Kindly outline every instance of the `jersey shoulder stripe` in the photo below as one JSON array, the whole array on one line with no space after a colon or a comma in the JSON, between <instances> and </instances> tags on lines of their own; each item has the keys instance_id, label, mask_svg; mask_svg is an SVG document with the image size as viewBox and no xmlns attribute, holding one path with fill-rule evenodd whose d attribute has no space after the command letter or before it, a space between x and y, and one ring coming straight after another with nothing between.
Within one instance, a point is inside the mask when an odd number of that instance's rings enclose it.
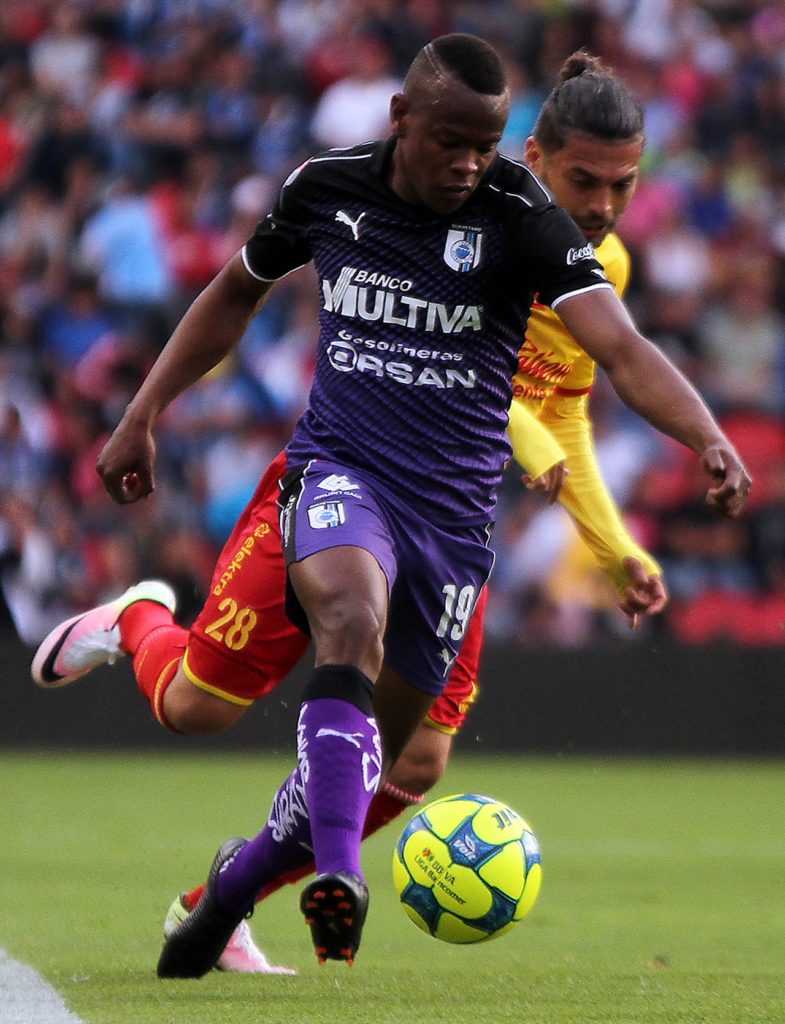
<instances>
[{"instance_id":1,"label":"jersey shoulder stripe","mask_svg":"<svg viewBox=\"0 0 785 1024\"><path fill-rule=\"evenodd\" d=\"M517 198L530 207L547 205L553 203L553 197L544 185L528 166L500 153L495 167L487 183L492 190Z\"/></svg>"},{"instance_id":2,"label":"jersey shoulder stripe","mask_svg":"<svg viewBox=\"0 0 785 1024\"><path fill-rule=\"evenodd\" d=\"M495 192L501 193L506 196L520 201L530 208L534 205L530 199L523 195L517 193L503 192L501 188L492 184L488 184L490 189Z\"/></svg>"},{"instance_id":3,"label":"jersey shoulder stripe","mask_svg":"<svg viewBox=\"0 0 785 1024\"><path fill-rule=\"evenodd\" d=\"M314 156L306 162L310 164L315 164L331 162L369 160L373 155L373 151L369 149L363 152L357 152L358 147L345 147L345 148L330 150Z\"/></svg>"},{"instance_id":4,"label":"jersey shoulder stripe","mask_svg":"<svg viewBox=\"0 0 785 1024\"><path fill-rule=\"evenodd\" d=\"M332 186L352 189L353 181L366 180L366 169L378 154L380 143L375 142L317 152L292 170L281 185L276 206L278 212L287 209L291 203L297 204L305 197L317 196L321 190Z\"/></svg>"},{"instance_id":5,"label":"jersey shoulder stripe","mask_svg":"<svg viewBox=\"0 0 785 1024\"><path fill-rule=\"evenodd\" d=\"M567 299L599 289L609 289L613 286L607 281L578 288L560 295L549 304L554 312L560 303Z\"/></svg>"}]
</instances>

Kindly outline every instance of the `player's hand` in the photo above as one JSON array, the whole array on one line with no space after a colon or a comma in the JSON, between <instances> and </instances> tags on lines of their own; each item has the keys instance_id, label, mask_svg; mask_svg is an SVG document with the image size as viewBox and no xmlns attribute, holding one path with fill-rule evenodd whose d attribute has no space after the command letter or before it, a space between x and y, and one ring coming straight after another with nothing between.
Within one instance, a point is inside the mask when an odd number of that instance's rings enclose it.
<instances>
[{"instance_id":1,"label":"player's hand","mask_svg":"<svg viewBox=\"0 0 785 1024\"><path fill-rule=\"evenodd\" d=\"M751 478L735 449L729 444L718 443L707 448L701 455L701 463L713 481L707 491L706 503L724 515L733 518L739 515L748 497L752 482Z\"/></svg>"},{"instance_id":2,"label":"player's hand","mask_svg":"<svg viewBox=\"0 0 785 1024\"><path fill-rule=\"evenodd\" d=\"M114 500L122 504L133 503L151 494L155 488L153 469L156 453L155 445L150 428L137 421L131 421L123 418L98 457L96 468L107 491Z\"/></svg>"},{"instance_id":3,"label":"player's hand","mask_svg":"<svg viewBox=\"0 0 785 1024\"><path fill-rule=\"evenodd\" d=\"M658 574L648 574L642 562L638 558L630 556L624 559L622 564L628 580L620 606L622 612L626 615L630 629L636 629L641 615L654 615L660 613L665 607L668 601L668 595L662 576Z\"/></svg>"},{"instance_id":4,"label":"player's hand","mask_svg":"<svg viewBox=\"0 0 785 1024\"><path fill-rule=\"evenodd\" d=\"M535 479L526 474L523 475L522 480L527 489L534 491L544 491L547 495L547 505L554 505L558 499L564 482L569 471L563 461L555 464Z\"/></svg>"}]
</instances>

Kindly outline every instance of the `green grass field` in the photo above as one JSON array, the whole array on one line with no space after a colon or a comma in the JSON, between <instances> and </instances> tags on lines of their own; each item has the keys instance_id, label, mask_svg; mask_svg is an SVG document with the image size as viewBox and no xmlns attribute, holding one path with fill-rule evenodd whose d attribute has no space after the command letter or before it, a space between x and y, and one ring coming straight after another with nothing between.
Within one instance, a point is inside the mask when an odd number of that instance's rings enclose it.
<instances>
[{"instance_id":1,"label":"green grass field","mask_svg":"<svg viewBox=\"0 0 785 1024\"><path fill-rule=\"evenodd\" d=\"M781 825L785 764L777 762L456 758L437 794L477 790L507 801L529 820L543 847L543 891L530 917L499 941L462 948L440 943L420 933L397 906L390 879L390 859L397 823L366 844L365 863L372 891L371 910L356 965L317 965L296 906L297 889L287 888L257 910L252 928L271 959L298 968L298 978L212 974L201 981L160 981L154 976L163 914L175 893L201 880L219 842L229 835L255 832L265 817L272 789L288 764L253 755L189 756L0 753L0 948L38 970L87 1024L317 1024L398 1024L522 1022L529 1024L781 1024L785 1019L785 836Z\"/></svg>"}]
</instances>

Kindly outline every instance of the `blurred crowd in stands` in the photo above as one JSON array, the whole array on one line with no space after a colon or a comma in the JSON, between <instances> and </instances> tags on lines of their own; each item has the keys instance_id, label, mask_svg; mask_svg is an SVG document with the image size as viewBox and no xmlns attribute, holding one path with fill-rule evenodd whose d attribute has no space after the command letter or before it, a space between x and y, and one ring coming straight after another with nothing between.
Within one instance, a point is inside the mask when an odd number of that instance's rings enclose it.
<instances>
[{"instance_id":1,"label":"blurred crowd in stands","mask_svg":"<svg viewBox=\"0 0 785 1024\"><path fill-rule=\"evenodd\" d=\"M0 569L3 616L32 644L58 620L115 595L140 577L163 575L177 586L186 625L201 605L215 556L268 460L281 448L306 400L316 335L317 296L310 270L282 280L232 358L175 402L159 422L156 495L134 507L113 506L94 471L95 457L184 309L263 217L287 171L318 149L386 135L388 103L415 51L431 37L449 31L474 31L497 44L508 63L515 94L503 151L517 158L565 56L584 45L620 73L645 105L647 141L643 178L619 230L634 258L629 304L641 328L675 359L708 398L749 463L756 482L748 514L740 521L719 520L702 505L704 482L694 456L659 436L624 409L601 378L591 399L597 446L607 480L639 539L660 558L673 599L665 617L644 627L644 635L692 641L785 644L785 0L61 0L2 0L0 7ZM526 644L624 643L630 637L611 592L572 532L564 513L525 491L513 469L502 492L488 628L492 635Z\"/></svg>"}]
</instances>

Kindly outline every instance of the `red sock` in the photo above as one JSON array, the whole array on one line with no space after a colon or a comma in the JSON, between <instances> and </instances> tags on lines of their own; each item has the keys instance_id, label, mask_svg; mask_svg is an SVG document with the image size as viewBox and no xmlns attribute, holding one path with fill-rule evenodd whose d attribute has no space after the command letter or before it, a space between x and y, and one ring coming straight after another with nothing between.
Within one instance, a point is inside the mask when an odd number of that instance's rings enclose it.
<instances>
[{"instance_id":1,"label":"red sock","mask_svg":"<svg viewBox=\"0 0 785 1024\"><path fill-rule=\"evenodd\" d=\"M201 885L187 893L182 894L181 899L184 905L189 912L193 910L205 889L205 885Z\"/></svg>"},{"instance_id":2,"label":"red sock","mask_svg":"<svg viewBox=\"0 0 785 1024\"><path fill-rule=\"evenodd\" d=\"M174 732L178 731L167 721L163 709L164 696L168 687L175 675L185 650L189 631L172 623L170 614L163 606L159 606L169 618L169 623L154 628L146 633L137 645L133 660L133 667L139 689L150 705L155 718L164 726Z\"/></svg>"},{"instance_id":3,"label":"red sock","mask_svg":"<svg viewBox=\"0 0 785 1024\"><path fill-rule=\"evenodd\" d=\"M375 795L368 809L363 834L363 838L370 836L396 818L410 806L421 803L425 796L404 791L386 781Z\"/></svg>"},{"instance_id":4,"label":"red sock","mask_svg":"<svg viewBox=\"0 0 785 1024\"><path fill-rule=\"evenodd\" d=\"M142 641L153 630L162 626L171 626L175 623L172 614L164 605L154 601L145 600L135 602L123 611L119 618L118 623L120 630L120 645L127 654L135 655Z\"/></svg>"}]
</instances>

